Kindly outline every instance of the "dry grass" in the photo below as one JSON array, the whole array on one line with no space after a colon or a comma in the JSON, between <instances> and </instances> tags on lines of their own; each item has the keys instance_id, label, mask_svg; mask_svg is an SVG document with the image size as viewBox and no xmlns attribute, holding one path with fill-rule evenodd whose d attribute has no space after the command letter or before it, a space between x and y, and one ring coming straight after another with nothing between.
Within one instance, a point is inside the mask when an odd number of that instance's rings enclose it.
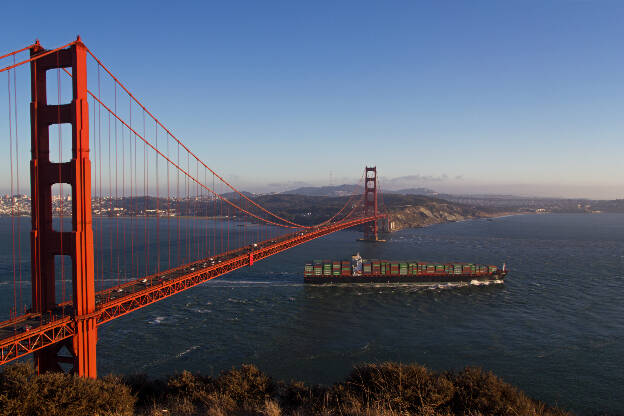
<instances>
[{"instance_id":1,"label":"dry grass","mask_svg":"<svg viewBox=\"0 0 624 416\"><path fill-rule=\"evenodd\" d=\"M0 415L93 415L192 416L196 415L217 416L281 416L285 415L302 416L312 415L341 416L394 416L411 415L434 416L566 416L571 414L529 398L522 392L492 374L476 368L467 368L459 372L435 373L421 366L392 363L358 365L344 381L328 387L306 385L299 382L284 383L275 381L251 365L226 371L215 378L193 374L185 371L166 380L149 380L143 375L122 378L106 377L96 381L79 379L60 374L35 375L29 366L20 364L7 367L0 375Z\"/></svg>"}]
</instances>

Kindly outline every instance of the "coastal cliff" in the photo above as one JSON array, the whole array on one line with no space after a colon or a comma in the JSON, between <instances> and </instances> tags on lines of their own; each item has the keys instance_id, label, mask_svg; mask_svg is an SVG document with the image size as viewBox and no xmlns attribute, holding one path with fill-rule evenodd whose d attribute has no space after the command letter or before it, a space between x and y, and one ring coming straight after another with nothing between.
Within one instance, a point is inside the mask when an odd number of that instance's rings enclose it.
<instances>
[{"instance_id":1,"label":"coastal cliff","mask_svg":"<svg viewBox=\"0 0 624 416\"><path fill-rule=\"evenodd\" d=\"M501 210L490 210L467 205L448 202L443 200L424 197L419 197L399 195L400 196L390 196L385 204L388 213L388 217L385 231L393 232L408 228L417 228L441 223L461 221L469 219L494 217L509 214Z\"/></svg>"}]
</instances>

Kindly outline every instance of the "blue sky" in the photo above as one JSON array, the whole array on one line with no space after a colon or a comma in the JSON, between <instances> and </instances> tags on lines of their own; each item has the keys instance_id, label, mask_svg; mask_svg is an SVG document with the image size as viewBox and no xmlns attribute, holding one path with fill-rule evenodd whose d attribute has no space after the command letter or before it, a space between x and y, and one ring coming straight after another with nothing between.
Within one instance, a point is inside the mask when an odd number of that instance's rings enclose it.
<instances>
[{"instance_id":1,"label":"blue sky","mask_svg":"<svg viewBox=\"0 0 624 416\"><path fill-rule=\"evenodd\" d=\"M142 101L206 162L242 188L261 191L283 189L303 183L329 184L330 172L335 183L356 181L365 164L376 164L387 187L425 186L441 191L468 193L501 192L519 194L624 198L623 158L624 154L624 1L477 1L378 2L352 1L104 2L28 2L24 7L12 2L3 6L2 51L9 51L39 38L46 48L68 43L78 35Z\"/></svg>"}]
</instances>

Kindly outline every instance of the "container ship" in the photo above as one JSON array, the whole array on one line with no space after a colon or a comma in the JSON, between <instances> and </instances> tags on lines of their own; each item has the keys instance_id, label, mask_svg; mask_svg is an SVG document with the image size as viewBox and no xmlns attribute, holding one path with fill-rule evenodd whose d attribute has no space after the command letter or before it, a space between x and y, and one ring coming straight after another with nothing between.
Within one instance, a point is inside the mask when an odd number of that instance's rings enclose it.
<instances>
[{"instance_id":1,"label":"container ship","mask_svg":"<svg viewBox=\"0 0 624 416\"><path fill-rule=\"evenodd\" d=\"M410 262L379 260L365 260L357 253L350 260L342 261L330 261L316 260L305 265L304 274L304 282L313 284L336 283L399 283L418 282L422 283L441 282L469 282L474 280L481 281L503 280L508 271L503 263L502 267L469 263L452 263Z\"/></svg>"}]
</instances>

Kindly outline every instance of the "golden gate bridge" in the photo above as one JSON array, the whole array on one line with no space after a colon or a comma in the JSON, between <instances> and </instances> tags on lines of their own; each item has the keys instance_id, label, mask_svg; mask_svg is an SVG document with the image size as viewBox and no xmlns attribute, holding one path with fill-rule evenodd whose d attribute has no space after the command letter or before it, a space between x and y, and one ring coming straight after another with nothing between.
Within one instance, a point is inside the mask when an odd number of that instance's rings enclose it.
<instances>
[{"instance_id":1,"label":"golden gate bridge","mask_svg":"<svg viewBox=\"0 0 624 416\"><path fill-rule=\"evenodd\" d=\"M4 289L12 304L9 320L0 322L0 366L33 353L36 371L69 371L84 377L96 377L96 350L98 326L160 300L309 241L353 226L362 226L366 240L377 241L378 221L384 217L378 207L378 187L376 167L366 167L360 192L355 192L332 217L316 225L300 224L270 210L230 184L207 165L154 116L78 37L75 41L54 49L44 49L38 42L0 56L0 72L7 77L3 130L9 143L4 179L7 183L11 237L10 246L12 293ZM19 138L31 135L29 171L25 166L24 145ZM31 221L29 239L21 234L27 214ZM30 206L19 196L30 190ZM30 295L24 286L30 277ZM30 255L23 254L29 245Z\"/></svg>"}]
</instances>

